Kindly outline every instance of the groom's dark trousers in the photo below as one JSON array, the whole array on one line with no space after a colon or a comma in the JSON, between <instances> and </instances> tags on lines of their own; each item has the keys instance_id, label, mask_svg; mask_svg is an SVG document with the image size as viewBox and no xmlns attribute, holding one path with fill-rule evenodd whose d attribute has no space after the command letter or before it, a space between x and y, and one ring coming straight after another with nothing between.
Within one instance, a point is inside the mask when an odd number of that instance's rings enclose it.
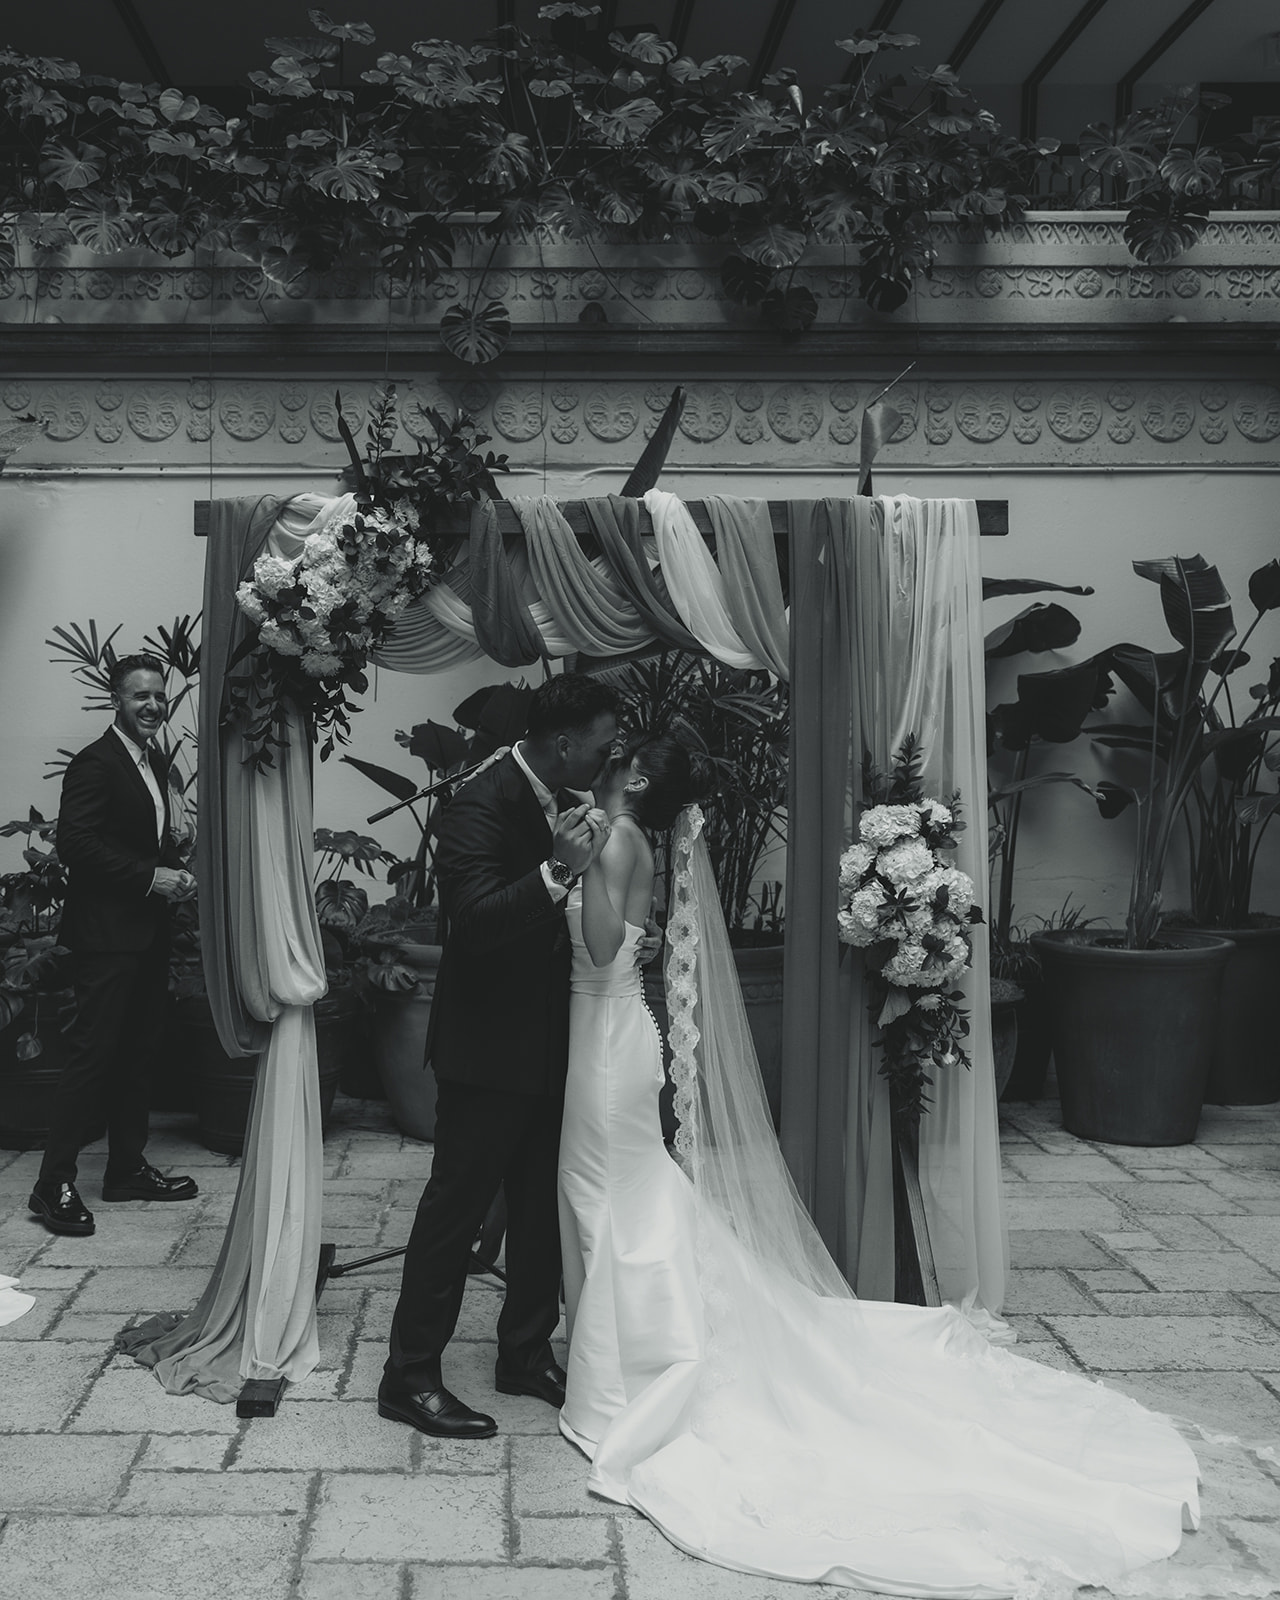
<instances>
[{"instance_id":1,"label":"groom's dark trousers","mask_svg":"<svg viewBox=\"0 0 1280 1600\"><path fill-rule=\"evenodd\" d=\"M541 1373L553 1360L549 1342L559 1320L560 1253L556 1177L567 1055L570 951L562 900L553 900L539 869L552 850L551 828L525 775L509 754L462 788L442 814L435 859L446 931L428 1033L427 1056L438 1082L434 1161L407 1246L400 1298L393 1318L386 1374L397 1387L413 1393L441 1386L441 1356L457 1324L473 1244L500 1186L505 1191L507 1292L497 1329L499 1362L509 1375Z\"/></svg>"}]
</instances>

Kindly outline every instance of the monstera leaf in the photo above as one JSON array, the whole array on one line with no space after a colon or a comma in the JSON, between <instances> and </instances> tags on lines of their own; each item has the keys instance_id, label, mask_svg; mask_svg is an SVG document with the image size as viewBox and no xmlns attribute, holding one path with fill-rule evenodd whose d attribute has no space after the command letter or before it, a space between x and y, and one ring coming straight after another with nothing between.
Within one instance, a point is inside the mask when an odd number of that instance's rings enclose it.
<instances>
[{"instance_id":1,"label":"monstera leaf","mask_svg":"<svg viewBox=\"0 0 1280 1600\"><path fill-rule=\"evenodd\" d=\"M442 342L452 355L471 365L482 365L495 359L506 348L511 336L511 321L505 306L501 302L491 301L482 308L453 306L442 317L440 326Z\"/></svg>"}]
</instances>

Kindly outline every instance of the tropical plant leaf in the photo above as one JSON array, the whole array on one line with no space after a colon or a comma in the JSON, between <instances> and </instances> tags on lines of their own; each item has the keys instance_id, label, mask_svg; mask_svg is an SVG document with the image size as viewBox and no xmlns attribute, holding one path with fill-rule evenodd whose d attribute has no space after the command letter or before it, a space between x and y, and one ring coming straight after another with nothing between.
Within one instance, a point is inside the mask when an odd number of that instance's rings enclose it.
<instances>
[{"instance_id":1,"label":"tropical plant leaf","mask_svg":"<svg viewBox=\"0 0 1280 1600\"><path fill-rule=\"evenodd\" d=\"M1198 554L1188 558L1176 557L1132 562L1137 575L1158 583L1166 622L1176 641L1189 652L1195 662L1207 665L1236 631L1228 592L1216 567Z\"/></svg>"},{"instance_id":2,"label":"tropical plant leaf","mask_svg":"<svg viewBox=\"0 0 1280 1600\"><path fill-rule=\"evenodd\" d=\"M104 170L105 151L93 144L86 144L73 151L62 145L53 145L51 153L41 162L41 173L47 180L59 184L64 190L73 191L89 187L100 179Z\"/></svg>"},{"instance_id":3,"label":"tropical plant leaf","mask_svg":"<svg viewBox=\"0 0 1280 1600\"><path fill-rule=\"evenodd\" d=\"M421 759L433 772L442 774L457 768L467 761L469 753L469 741L455 728L429 720L413 727L407 736L397 735L397 742L402 743L409 753Z\"/></svg>"},{"instance_id":4,"label":"tropical plant leaf","mask_svg":"<svg viewBox=\"0 0 1280 1600\"><path fill-rule=\"evenodd\" d=\"M1001 596L1053 591L1085 596L1095 593L1093 586L1065 585L1042 580L999 578L990 578L983 576L982 581L982 600Z\"/></svg>"},{"instance_id":5,"label":"tropical plant leaf","mask_svg":"<svg viewBox=\"0 0 1280 1600\"><path fill-rule=\"evenodd\" d=\"M1028 652L1035 653L1065 648L1077 640L1081 630L1079 620L1064 607L1054 604L1035 604L986 635L984 652L986 659L991 660Z\"/></svg>"},{"instance_id":6,"label":"tropical plant leaf","mask_svg":"<svg viewBox=\"0 0 1280 1600\"><path fill-rule=\"evenodd\" d=\"M764 297L761 308L762 319L767 325L789 334L806 331L817 318L819 307L817 299L807 287L794 285L786 289L772 289Z\"/></svg>"},{"instance_id":7,"label":"tropical plant leaf","mask_svg":"<svg viewBox=\"0 0 1280 1600\"><path fill-rule=\"evenodd\" d=\"M1132 182L1140 182L1153 177L1157 170L1148 133L1134 126L1130 119L1115 129L1106 124L1090 124L1081 135L1079 142L1079 155L1086 168L1102 174L1127 178Z\"/></svg>"},{"instance_id":8,"label":"tropical plant leaf","mask_svg":"<svg viewBox=\"0 0 1280 1600\"><path fill-rule=\"evenodd\" d=\"M1137 803L1138 797L1132 789L1108 780L1102 780L1095 786L1095 795L1100 815L1104 818L1109 819L1119 815L1131 805Z\"/></svg>"},{"instance_id":9,"label":"tropical plant leaf","mask_svg":"<svg viewBox=\"0 0 1280 1600\"><path fill-rule=\"evenodd\" d=\"M442 344L458 359L472 365L481 365L493 360L505 349L511 338L511 321L505 305L497 301L492 301L481 307L452 306L442 317L440 327Z\"/></svg>"},{"instance_id":10,"label":"tropical plant leaf","mask_svg":"<svg viewBox=\"0 0 1280 1600\"><path fill-rule=\"evenodd\" d=\"M714 173L705 180L704 186L707 197L714 201L720 201L730 205L755 205L765 200L767 191L759 184L731 169Z\"/></svg>"},{"instance_id":11,"label":"tropical plant leaf","mask_svg":"<svg viewBox=\"0 0 1280 1600\"><path fill-rule=\"evenodd\" d=\"M343 42L371 45L375 42L376 36L373 29L369 24L361 22L336 23L322 9L314 8L308 10L308 16L311 23L320 33Z\"/></svg>"},{"instance_id":12,"label":"tropical plant leaf","mask_svg":"<svg viewBox=\"0 0 1280 1600\"><path fill-rule=\"evenodd\" d=\"M351 765L376 784L399 800L406 800L417 793L420 785L412 779L373 763L344 754L340 759L344 762Z\"/></svg>"},{"instance_id":13,"label":"tropical plant leaf","mask_svg":"<svg viewBox=\"0 0 1280 1600\"><path fill-rule=\"evenodd\" d=\"M334 199L350 203L375 199L381 193L382 167L369 152L356 148L344 148L338 150L330 161L322 162L307 172L306 181L310 186Z\"/></svg>"},{"instance_id":14,"label":"tropical plant leaf","mask_svg":"<svg viewBox=\"0 0 1280 1600\"><path fill-rule=\"evenodd\" d=\"M738 242L741 255L773 271L794 265L803 254L807 241L805 233L799 229L780 222L766 222Z\"/></svg>"},{"instance_id":15,"label":"tropical plant leaf","mask_svg":"<svg viewBox=\"0 0 1280 1600\"><path fill-rule=\"evenodd\" d=\"M1259 612L1264 612L1280 608L1280 560L1275 559L1251 573L1248 585L1249 600Z\"/></svg>"},{"instance_id":16,"label":"tropical plant leaf","mask_svg":"<svg viewBox=\"0 0 1280 1600\"><path fill-rule=\"evenodd\" d=\"M1179 198L1171 195L1157 194L1140 198L1130 209L1124 225L1126 245L1139 261L1151 265L1160 265L1171 261L1198 242L1208 224L1208 213L1205 201Z\"/></svg>"},{"instance_id":17,"label":"tropical plant leaf","mask_svg":"<svg viewBox=\"0 0 1280 1600\"><path fill-rule=\"evenodd\" d=\"M136 240L137 226L135 219L115 201L92 196L93 192L85 190L75 205L68 207L66 215L67 225L77 243L98 254L111 255L128 247Z\"/></svg>"},{"instance_id":18,"label":"tropical plant leaf","mask_svg":"<svg viewBox=\"0 0 1280 1600\"><path fill-rule=\"evenodd\" d=\"M678 50L676 45L651 31L641 31L629 37L616 31L609 35L608 44L617 53L649 65L662 65L676 57Z\"/></svg>"},{"instance_id":19,"label":"tropical plant leaf","mask_svg":"<svg viewBox=\"0 0 1280 1600\"><path fill-rule=\"evenodd\" d=\"M1237 796L1235 800L1235 812L1238 820L1247 826L1257 825L1276 813L1280 808L1280 793L1254 793Z\"/></svg>"},{"instance_id":20,"label":"tropical plant leaf","mask_svg":"<svg viewBox=\"0 0 1280 1600\"><path fill-rule=\"evenodd\" d=\"M1223 158L1217 152L1179 147L1171 151L1161 160L1159 170L1174 193L1192 198L1207 198L1217 195L1222 185L1224 170Z\"/></svg>"},{"instance_id":21,"label":"tropical plant leaf","mask_svg":"<svg viewBox=\"0 0 1280 1600\"><path fill-rule=\"evenodd\" d=\"M654 433L648 441L637 463L620 491L622 497L639 499L655 486L659 478L685 404L685 391L678 385L674 390Z\"/></svg>"},{"instance_id":22,"label":"tropical plant leaf","mask_svg":"<svg viewBox=\"0 0 1280 1600\"><path fill-rule=\"evenodd\" d=\"M750 261L738 255L729 255L722 261L720 272L721 285L728 297L737 304L756 305L763 299L772 282L773 274L756 262Z\"/></svg>"}]
</instances>

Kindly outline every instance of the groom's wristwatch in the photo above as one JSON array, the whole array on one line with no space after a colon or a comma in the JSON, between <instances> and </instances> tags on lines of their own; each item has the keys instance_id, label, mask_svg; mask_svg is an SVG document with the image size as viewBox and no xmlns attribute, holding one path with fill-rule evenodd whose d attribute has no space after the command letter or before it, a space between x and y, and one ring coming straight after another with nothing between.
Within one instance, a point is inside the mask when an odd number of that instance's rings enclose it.
<instances>
[{"instance_id":1,"label":"groom's wristwatch","mask_svg":"<svg viewBox=\"0 0 1280 1600\"><path fill-rule=\"evenodd\" d=\"M553 856L547 860L545 864L548 872L555 883L567 890L572 889L576 883L579 875L565 863Z\"/></svg>"}]
</instances>

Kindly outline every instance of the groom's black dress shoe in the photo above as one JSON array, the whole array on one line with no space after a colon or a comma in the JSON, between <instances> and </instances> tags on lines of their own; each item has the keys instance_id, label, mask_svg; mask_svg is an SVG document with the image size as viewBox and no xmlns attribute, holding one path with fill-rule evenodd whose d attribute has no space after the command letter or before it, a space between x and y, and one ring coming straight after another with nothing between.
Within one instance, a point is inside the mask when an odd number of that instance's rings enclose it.
<instances>
[{"instance_id":1,"label":"groom's black dress shoe","mask_svg":"<svg viewBox=\"0 0 1280 1600\"><path fill-rule=\"evenodd\" d=\"M497 1431L497 1424L493 1418L473 1410L442 1386L430 1391L408 1392L398 1390L384 1379L378 1390L378 1413L381 1417L402 1422L432 1436L461 1439L479 1439L493 1436Z\"/></svg>"},{"instance_id":2,"label":"groom's black dress shoe","mask_svg":"<svg viewBox=\"0 0 1280 1600\"><path fill-rule=\"evenodd\" d=\"M105 1174L103 1182L103 1200L109 1202L116 1202L140 1200L149 1201L182 1201L196 1197L199 1188L189 1176L167 1177L145 1161L135 1172L121 1175Z\"/></svg>"},{"instance_id":3,"label":"groom's black dress shoe","mask_svg":"<svg viewBox=\"0 0 1280 1600\"><path fill-rule=\"evenodd\" d=\"M538 1372L512 1373L504 1370L500 1362L495 1370L495 1387L499 1393L514 1395L526 1395L542 1400L556 1408L564 1406L566 1395L566 1372L553 1360L546 1369Z\"/></svg>"},{"instance_id":4,"label":"groom's black dress shoe","mask_svg":"<svg viewBox=\"0 0 1280 1600\"><path fill-rule=\"evenodd\" d=\"M29 1209L38 1216L48 1230L59 1234L83 1236L92 1234L96 1231L94 1219L80 1198L74 1184L67 1182L37 1182L29 1199Z\"/></svg>"}]
</instances>

